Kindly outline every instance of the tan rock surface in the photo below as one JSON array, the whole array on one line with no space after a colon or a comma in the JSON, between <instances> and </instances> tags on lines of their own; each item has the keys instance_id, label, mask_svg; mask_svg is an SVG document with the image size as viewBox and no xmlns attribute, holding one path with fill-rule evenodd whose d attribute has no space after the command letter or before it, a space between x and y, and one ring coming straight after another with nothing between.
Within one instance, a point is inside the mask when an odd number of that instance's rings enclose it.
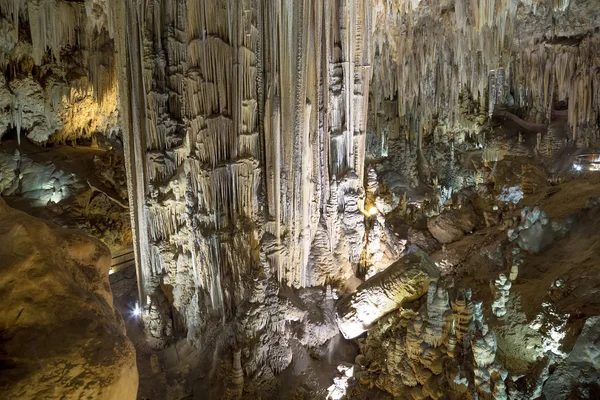
<instances>
[{"instance_id":1,"label":"tan rock surface","mask_svg":"<svg viewBox=\"0 0 600 400\"><path fill-rule=\"evenodd\" d=\"M433 237L441 243L450 243L459 240L474 229L477 224L477 217L471 205L463 208L453 210L430 219L427 222L427 226Z\"/></svg>"},{"instance_id":2,"label":"tan rock surface","mask_svg":"<svg viewBox=\"0 0 600 400\"><path fill-rule=\"evenodd\" d=\"M430 283L439 277L439 270L422 252L408 255L381 272L366 281L358 287L356 292L340 301L337 307L337 324L345 338L355 338L364 332L375 322L386 314L400 307L403 302L413 300L426 293Z\"/></svg>"},{"instance_id":3,"label":"tan rock surface","mask_svg":"<svg viewBox=\"0 0 600 400\"><path fill-rule=\"evenodd\" d=\"M2 369L0 376L0 394L6 399L136 399L138 385L138 377L134 347L126 336L122 319L115 309L108 281L108 270L110 266L110 254L107 247L97 240L77 231L60 228L10 208L0 199L0 316L0 362Z\"/></svg>"}]
</instances>

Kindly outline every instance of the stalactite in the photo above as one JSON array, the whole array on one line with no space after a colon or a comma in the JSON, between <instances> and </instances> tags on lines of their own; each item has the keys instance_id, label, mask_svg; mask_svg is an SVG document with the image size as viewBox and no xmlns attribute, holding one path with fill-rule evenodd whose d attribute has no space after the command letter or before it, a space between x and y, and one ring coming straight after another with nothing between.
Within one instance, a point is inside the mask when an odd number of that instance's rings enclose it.
<instances>
[{"instance_id":1,"label":"stalactite","mask_svg":"<svg viewBox=\"0 0 600 400\"><path fill-rule=\"evenodd\" d=\"M468 90L475 101L486 105L488 116L492 116L496 106L505 104L511 92L516 103L533 115L537 123L550 121L554 101L569 101L569 122L574 140L580 127L595 121L599 113L594 89L598 74L589 66L598 64L589 56L598 52L598 37L587 37L575 44L554 44L522 35L517 20L517 8L525 6L514 0L497 0L473 1L457 0L453 13L443 13L440 21L431 19L438 13L416 14L406 1L394 3L379 2L375 8L374 39L377 57L373 63L373 78L379 98L374 101L398 98L398 114L416 141L424 131L431 131L433 122L442 120L451 129L459 129L459 92L464 89ZM544 10L554 18L561 18L569 7L569 1L558 0L546 1L532 1L528 6L534 9L537 3L544 4ZM406 34L394 34L399 30L393 26L406 30Z\"/></svg>"},{"instance_id":2,"label":"stalactite","mask_svg":"<svg viewBox=\"0 0 600 400\"><path fill-rule=\"evenodd\" d=\"M366 124L371 74L371 16L367 0L347 0L334 4L304 0L300 2L173 0L162 2L150 0L140 15L140 24L124 29L123 20L135 20L134 9L115 1L110 10L121 55L141 51L136 59L120 58L117 64L125 68L127 76L119 76L119 85L137 85L136 93L124 95L123 112L128 132L141 131L142 137L128 133L129 171L145 168L145 176L135 178L133 196L145 210L145 221L134 215L136 230L145 230L153 246L181 249L193 265L189 270L197 291L205 293L210 311L228 317L245 292L246 280L257 260L250 256L250 243L260 242L258 226L266 219L264 232L274 236L266 257L280 282L302 288L322 281L322 273L312 274L311 251L321 220L325 220L329 252L336 248L343 234L352 250L346 262L356 266L360 261L360 246L364 238L362 192L365 157ZM152 264L165 263L169 255L161 250ZM338 198L338 180L344 180L342 200ZM124 39L124 33L140 40L133 45ZM339 219L339 202L347 217ZM140 270L141 275L152 275L154 271Z\"/></svg>"}]
</instances>

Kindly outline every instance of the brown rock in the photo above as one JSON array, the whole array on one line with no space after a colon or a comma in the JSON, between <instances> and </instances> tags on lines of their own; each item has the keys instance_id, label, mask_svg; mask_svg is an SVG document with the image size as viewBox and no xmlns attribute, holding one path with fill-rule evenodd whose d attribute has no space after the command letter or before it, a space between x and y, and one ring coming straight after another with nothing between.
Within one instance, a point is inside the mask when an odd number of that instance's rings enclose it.
<instances>
[{"instance_id":1,"label":"brown rock","mask_svg":"<svg viewBox=\"0 0 600 400\"><path fill-rule=\"evenodd\" d=\"M444 244L453 242L460 239L475 228L477 224L477 216L471 206L464 206L459 209L455 209L441 214L428 220L427 225L429 230L435 239Z\"/></svg>"},{"instance_id":2,"label":"brown rock","mask_svg":"<svg viewBox=\"0 0 600 400\"><path fill-rule=\"evenodd\" d=\"M10 208L0 199L0 310L0 331L3 337L0 346L3 368L0 378L0 391L5 399L67 399L82 398L127 400L137 398L138 378L134 347L126 336L123 321L114 308L108 280L108 273L111 258L108 248L100 242L78 231L60 228Z\"/></svg>"}]
</instances>

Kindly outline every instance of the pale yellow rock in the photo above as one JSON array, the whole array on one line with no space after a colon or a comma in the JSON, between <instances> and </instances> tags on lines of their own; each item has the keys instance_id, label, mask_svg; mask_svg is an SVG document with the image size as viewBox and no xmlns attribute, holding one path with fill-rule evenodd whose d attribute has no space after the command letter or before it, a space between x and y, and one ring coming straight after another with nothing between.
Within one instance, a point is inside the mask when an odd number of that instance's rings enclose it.
<instances>
[{"instance_id":1,"label":"pale yellow rock","mask_svg":"<svg viewBox=\"0 0 600 400\"><path fill-rule=\"evenodd\" d=\"M370 327L373 323L386 314L398 308L405 301L409 301L418 298L426 292L431 282L439 277L439 269L422 253L406 256L382 272L374 276L358 287L355 293L339 302L337 308L337 322L341 332L347 338L357 337Z\"/></svg>"}]
</instances>

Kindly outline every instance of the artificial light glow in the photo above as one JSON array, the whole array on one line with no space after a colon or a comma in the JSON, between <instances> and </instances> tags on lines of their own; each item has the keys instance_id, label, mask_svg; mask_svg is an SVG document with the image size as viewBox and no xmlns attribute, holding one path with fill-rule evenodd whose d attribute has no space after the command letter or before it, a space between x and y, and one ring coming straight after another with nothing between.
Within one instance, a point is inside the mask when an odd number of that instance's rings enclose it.
<instances>
[{"instance_id":1,"label":"artificial light glow","mask_svg":"<svg viewBox=\"0 0 600 400\"><path fill-rule=\"evenodd\" d=\"M378 212L377 208L375 206L371 206L368 211L368 215L373 216L377 214Z\"/></svg>"},{"instance_id":2,"label":"artificial light glow","mask_svg":"<svg viewBox=\"0 0 600 400\"><path fill-rule=\"evenodd\" d=\"M580 171L582 170L582 166L579 164L574 164L573 166L576 171Z\"/></svg>"},{"instance_id":3,"label":"artificial light glow","mask_svg":"<svg viewBox=\"0 0 600 400\"><path fill-rule=\"evenodd\" d=\"M138 303L136 301L135 307L132 312L134 316L139 317L141 314L141 308L140 308Z\"/></svg>"}]
</instances>

